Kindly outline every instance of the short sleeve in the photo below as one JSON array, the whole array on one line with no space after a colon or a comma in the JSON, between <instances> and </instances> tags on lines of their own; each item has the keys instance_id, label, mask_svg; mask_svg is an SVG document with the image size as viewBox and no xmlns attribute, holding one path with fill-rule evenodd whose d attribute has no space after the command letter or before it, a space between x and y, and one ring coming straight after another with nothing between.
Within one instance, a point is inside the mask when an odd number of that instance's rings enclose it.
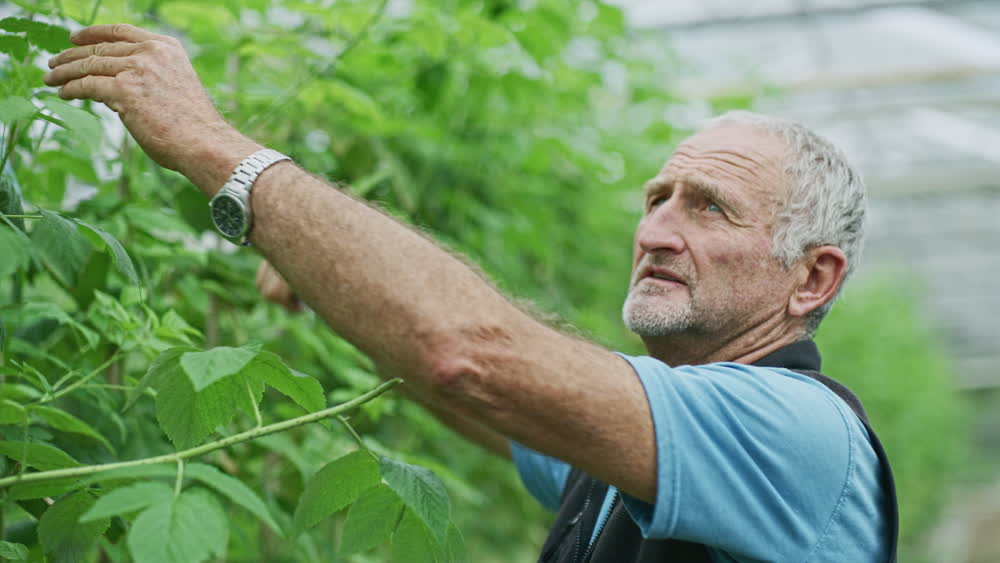
<instances>
[{"instance_id":1,"label":"short sleeve","mask_svg":"<svg viewBox=\"0 0 1000 563\"><path fill-rule=\"evenodd\" d=\"M653 418L657 447L657 497L654 505L623 495L626 507L645 537L679 539L715 546L723 550L746 555L767 554L770 560L803 560L820 539L845 491L851 454L852 429L841 401L821 384L789 370L726 363L673 368L651 357L627 357L645 388Z\"/></svg>"},{"instance_id":2,"label":"short sleeve","mask_svg":"<svg viewBox=\"0 0 1000 563\"><path fill-rule=\"evenodd\" d=\"M510 444L513 460L523 483L530 493L545 507L553 511L559 508L561 498L571 466L564 462L537 452L512 440Z\"/></svg>"}]
</instances>

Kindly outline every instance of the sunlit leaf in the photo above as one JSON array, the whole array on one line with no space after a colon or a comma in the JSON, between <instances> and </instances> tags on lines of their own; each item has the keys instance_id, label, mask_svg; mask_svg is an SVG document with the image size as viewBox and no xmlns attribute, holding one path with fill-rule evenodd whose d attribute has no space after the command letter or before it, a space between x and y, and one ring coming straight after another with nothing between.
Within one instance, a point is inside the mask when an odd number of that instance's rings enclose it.
<instances>
[{"instance_id":1,"label":"sunlit leaf","mask_svg":"<svg viewBox=\"0 0 1000 563\"><path fill-rule=\"evenodd\" d=\"M0 100L0 123L10 124L15 122L32 116L37 112L37 108L32 104L30 100L24 97L12 96ZM3 52L3 43L4 37L0 35L0 52Z\"/></svg>"},{"instance_id":2,"label":"sunlit leaf","mask_svg":"<svg viewBox=\"0 0 1000 563\"><path fill-rule=\"evenodd\" d=\"M161 379L157 389L156 406L156 416L161 427L178 449L188 448L197 445L217 428L231 420L240 404L240 399L247 396L244 380L233 377L221 379L198 392L194 388L189 378L180 370L176 370Z\"/></svg>"},{"instance_id":3,"label":"sunlit leaf","mask_svg":"<svg viewBox=\"0 0 1000 563\"><path fill-rule=\"evenodd\" d=\"M77 140L79 145L91 152L100 146L103 135L103 128L98 117L88 111L72 105L67 102L55 97L47 97L42 100L43 105L60 119L73 138Z\"/></svg>"},{"instance_id":4,"label":"sunlit leaf","mask_svg":"<svg viewBox=\"0 0 1000 563\"><path fill-rule=\"evenodd\" d=\"M260 345L251 345L239 348L227 347L218 347L202 352L187 352L180 357L180 364L184 372L192 384L195 391L199 391L224 378L238 373L260 353Z\"/></svg>"},{"instance_id":5,"label":"sunlit leaf","mask_svg":"<svg viewBox=\"0 0 1000 563\"><path fill-rule=\"evenodd\" d=\"M176 500L172 498L149 507L136 518L128 535L127 542L129 551L136 563L198 563L214 555L223 557L228 539L228 524L224 513L215 498L204 489L191 489L183 492Z\"/></svg>"}]
</instances>

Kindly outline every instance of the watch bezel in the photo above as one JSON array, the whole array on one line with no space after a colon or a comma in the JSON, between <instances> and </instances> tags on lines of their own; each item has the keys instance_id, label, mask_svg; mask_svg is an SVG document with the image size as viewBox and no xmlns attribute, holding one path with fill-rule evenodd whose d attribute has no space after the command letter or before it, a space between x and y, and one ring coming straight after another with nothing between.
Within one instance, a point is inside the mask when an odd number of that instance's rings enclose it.
<instances>
[{"instance_id":1,"label":"watch bezel","mask_svg":"<svg viewBox=\"0 0 1000 563\"><path fill-rule=\"evenodd\" d=\"M242 198L228 190L222 190L209 202L211 219L217 231L226 238L234 240L241 238L249 232L250 228L250 218L247 203ZM222 199L232 200L238 205L243 219L241 228L239 232L232 235L228 234L216 220L215 213L215 208Z\"/></svg>"}]
</instances>

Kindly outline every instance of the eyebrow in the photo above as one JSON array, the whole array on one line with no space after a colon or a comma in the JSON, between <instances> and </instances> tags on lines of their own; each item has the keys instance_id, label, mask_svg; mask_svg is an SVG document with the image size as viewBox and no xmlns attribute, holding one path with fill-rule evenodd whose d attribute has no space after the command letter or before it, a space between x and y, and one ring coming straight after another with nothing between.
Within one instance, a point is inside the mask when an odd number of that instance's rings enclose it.
<instances>
[{"instance_id":1,"label":"eyebrow","mask_svg":"<svg viewBox=\"0 0 1000 563\"><path fill-rule=\"evenodd\" d=\"M652 193L665 188L669 188L679 181L684 183L688 188L721 205L739 216L743 209L742 205L729 195L717 184L697 178L685 177L679 179L669 176L657 176L647 182L644 187L644 195L648 199Z\"/></svg>"}]
</instances>

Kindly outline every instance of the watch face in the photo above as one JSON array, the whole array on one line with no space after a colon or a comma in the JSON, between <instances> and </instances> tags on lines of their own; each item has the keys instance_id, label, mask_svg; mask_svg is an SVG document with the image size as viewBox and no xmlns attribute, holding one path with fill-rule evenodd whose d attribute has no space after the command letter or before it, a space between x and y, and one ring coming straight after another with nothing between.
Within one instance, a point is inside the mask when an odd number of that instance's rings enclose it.
<instances>
[{"instance_id":1,"label":"watch face","mask_svg":"<svg viewBox=\"0 0 1000 563\"><path fill-rule=\"evenodd\" d=\"M224 194L212 200L211 211L212 220L220 232L225 236L231 238L236 238L243 235L246 230L246 219L242 203L236 198L227 194Z\"/></svg>"}]
</instances>

